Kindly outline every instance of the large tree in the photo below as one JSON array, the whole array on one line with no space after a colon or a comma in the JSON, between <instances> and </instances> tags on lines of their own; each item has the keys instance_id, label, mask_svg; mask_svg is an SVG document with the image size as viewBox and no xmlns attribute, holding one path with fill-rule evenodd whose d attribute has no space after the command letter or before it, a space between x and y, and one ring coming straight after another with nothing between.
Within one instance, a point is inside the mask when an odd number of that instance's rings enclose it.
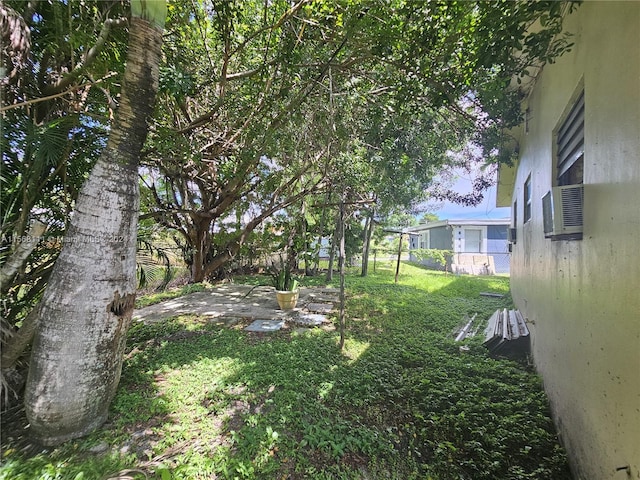
<instances>
[{"instance_id":1,"label":"large tree","mask_svg":"<svg viewBox=\"0 0 640 480\"><path fill-rule=\"evenodd\" d=\"M360 145L369 149L367 157L375 172L371 179L369 197L379 203L404 205L428 184L428 177L440 166L454 160L447 152L474 140L479 146L484 160L497 161L508 158L503 131L518 121L518 90L508 88L510 80L530 67L550 60L569 44L560 33L564 4L548 2L350 1L327 2L302 0L297 2L209 1L184 5L175 12L178 33L166 47L168 65L161 98L160 124L145 160L163 182L147 183L156 201L146 213L181 234L197 279L235 257L248 232L244 228L215 240L228 239L216 245L213 239L223 219L256 203L254 199L269 192L255 190L255 185L264 185L265 157L289 164L292 159L300 168L287 170L288 176L279 175L283 185L296 181L296 174L308 171L304 154L310 146L315 153L327 147L320 173L333 170L338 153L350 153ZM188 18L197 28L183 26ZM541 28L526 31L536 21ZM246 224L250 229L258 225L250 220ZM195 201L187 206L187 196Z\"/></svg>"},{"instance_id":2,"label":"large tree","mask_svg":"<svg viewBox=\"0 0 640 480\"><path fill-rule=\"evenodd\" d=\"M163 30L166 14L165 0L132 0L126 63L117 113L111 127L107 144L81 191L60 253L41 303L25 397L26 409L33 437L43 444L52 445L86 434L104 422L119 380L126 334L130 324L136 292L135 271L136 234L139 208L138 167L140 152L145 141L157 89Z\"/></svg>"},{"instance_id":3,"label":"large tree","mask_svg":"<svg viewBox=\"0 0 640 480\"><path fill-rule=\"evenodd\" d=\"M327 15L318 10L307 8L310 2L215 2L180 6L173 13L176 25L184 25L185 19L194 19L198 29L180 27L164 47L169 64L163 71L158 115L159 127L152 136L144 160L148 173L142 176L145 202L143 213L175 232L191 270L191 281L199 282L234 259L254 230L268 218L321 188L328 157L325 109L318 100L318 92L334 54L341 48L341 38L327 40L326 35L337 33L327 25L320 25ZM185 50L199 52L198 57L182 55Z\"/></svg>"}]
</instances>

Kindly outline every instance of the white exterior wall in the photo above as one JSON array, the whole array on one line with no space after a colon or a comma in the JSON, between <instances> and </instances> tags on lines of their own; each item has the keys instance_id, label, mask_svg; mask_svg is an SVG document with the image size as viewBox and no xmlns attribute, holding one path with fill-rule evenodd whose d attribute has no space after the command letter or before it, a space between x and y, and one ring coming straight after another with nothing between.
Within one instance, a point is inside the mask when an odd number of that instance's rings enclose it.
<instances>
[{"instance_id":1,"label":"white exterior wall","mask_svg":"<svg viewBox=\"0 0 640 480\"><path fill-rule=\"evenodd\" d=\"M519 142L520 156L511 203L517 199L517 240L511 257L511 280L513 300L530 323L534 360L543 380L562 439L569 453L576 478L585 480L618 479L640 479L640 2L597 2L586 1L566 20L566 29L574 34L572 51L543 69L528 100L530 112L529 133L523 134ZM553 186L553 132L581 85L585 91L584 239L575 241L551 241L543 236L541 197ZM523 184L530 173L532 180L533 200L531 220L523 225ZM619 469L628 466L630 473Z\"/></svg>"}]
</instances>

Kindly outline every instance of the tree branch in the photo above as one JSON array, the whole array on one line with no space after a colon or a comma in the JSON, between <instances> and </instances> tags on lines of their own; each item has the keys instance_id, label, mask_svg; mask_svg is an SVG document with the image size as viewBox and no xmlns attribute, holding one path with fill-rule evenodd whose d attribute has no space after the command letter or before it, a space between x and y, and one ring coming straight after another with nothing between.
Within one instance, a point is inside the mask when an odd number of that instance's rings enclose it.
<instances>
[{"instance_id":1,"label":"tree branch","mask_svg":"<svg viewBox=\"0 0 640 480\"><path fill-rule=\"evenodd\" d=\"M43 93L51 95L58 93L64 90L80 76L84 70L94 62L98 55L103 49L112 27L118 27L127 24L127 18L119 18L117 19L108 19L105 21L94 45L90 48L85 57L72 71L65 75L53 85L45 87Z\"/></svg>"},{"instance_id":2,"label":"tree branch","mask_svg":"<svg viewBox=\"0 0 640 480\"><path fill-rule=\"evenodd\" d=\"M2 112L30 105L49 100L66 95L84 87L91 86L100 83L114 75L116 73L111 73L95 81L85 83L74 86L62 92L18 103L0 107L0 112Z\"/></svg>"},{"instance_id":3,"label":"tree branch","mask_svg":"<svg viewBox=\"0 0 640 480\"><path fill-rule=\"evenodd\" d=\"M23 266L31 252L32 252L40 241L48 225L41 222L35 221L24 239L20 239L16 249L4 264L0 270L0 291L3 291L7 288L18 271Z\"/></svg>"},{"instance_id":4,"label":"tree branch","mask_svg":"<svg viewBox=\"0 0 640 480\"><path fill-rule=\"evenodd\" d=\"M10 341L3 345L2 354L0 358L0 365L3 370L13 367L17 361L22 355L31 341L35 333L40 309L38 304L23 320L22 325L10 338Z\"/></svg>"}]
</instances>

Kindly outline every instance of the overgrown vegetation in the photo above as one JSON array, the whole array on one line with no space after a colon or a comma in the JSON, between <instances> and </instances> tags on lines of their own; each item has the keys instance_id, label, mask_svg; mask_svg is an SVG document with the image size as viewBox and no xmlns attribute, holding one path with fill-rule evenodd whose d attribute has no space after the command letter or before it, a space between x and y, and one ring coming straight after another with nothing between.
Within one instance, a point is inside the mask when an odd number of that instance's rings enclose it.
<instances>
[{"instance_id":1,"label":"overgrown vegetation","mask_svg":"<svg viewBox=\"0 0 640 480\"><path fill-rule=\"evenodd\" d=\"M437 249L428 249L420 248L418 249L412 249L411 254L419 261L423 261L428 260L435 266L445 269L448 261L450 261L454 251L449 250Z\"/></svg>"},{"instance_id":2,"label":"overgrown vegetation","mask_svg":"<svg viewBox=\"0 0 640 480\"><path fill-rule=\"evenodd\" d=\"M1 479L80 479L109 478L126 469L130 478L192 479L205 478L246 479L314 478L439 479L570 479L564 453L558 444L539 378L524 364L489 358L479 338L469 341L470 351L462 353L451 334L466 313L486 318L497 308L508 306L509 299L480 297L482 290L508 294L507 278L453 276L404 265L398 286L393 284L392 269L382 267L368 277L348 276L348 333L344 351L337 348L337 333L316 329L300 335L289 330L268 334L248 334L239 326L228 328L194 316L179 317L153 325L138 324L131 328L121 384L111 410L109 423L86 439L70 442L30 457L24 454L20 428L4 425Z\"/></svg>"}]
</instances>

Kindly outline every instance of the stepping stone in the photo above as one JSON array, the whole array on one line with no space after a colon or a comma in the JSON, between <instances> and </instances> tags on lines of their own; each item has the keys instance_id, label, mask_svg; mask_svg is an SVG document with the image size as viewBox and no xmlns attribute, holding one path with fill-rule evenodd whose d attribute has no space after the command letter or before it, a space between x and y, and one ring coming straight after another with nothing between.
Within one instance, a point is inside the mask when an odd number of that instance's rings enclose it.
<instances>
[{"instance_id":1,"label":"stepping stone","mask_svg":"<svg viewBox=\"0 0 640 480\"><path fill-rule=\"evenodd\" d=\"M323 293L332 294L338 294L340 293L340 289L338 288L323 288L325 289L321 289L322 294Z\"/></svg>"},{"instance_id":2,"label":"stepping stone","mask_svg":"<svg viewBox=\"0 0 640 480\"><path fill-rule=\"evenodd\" d=\"M326 315L320 314L308 313L310 314L302 314L298 317L292 320L296 323L300 325L311 326L316 326L321 325L328 322Z\"/></svg>"},{"instance_id":3,"label":"stepping stone","mask_svg":"<svg viewBox=\"0 0 640 480\"><path fill-rule=\"evenodd\" d=\"M302 335L306 334L312 331L312 329L311 328L303 327L298 327L293 330L292 334Z\"/></svg>"},{"instance_id":4,"label":"stepping stone","mask_svg":"<svg viewBox=\"0 0 640 480\"><path fill-rule=\"evenodd\" d=\"M339 302L339 295L329 292L315 291L313 292L309 292L308 295L309 299L318 303L327 302Z\"/></svg>"},{"instance_id":5,"label":"stepping stone","mask_svg":"<svg viewBox=\"0 0 640 480\"><path fill-rule=\"evenodd\" d=\"M311 312L318 313L328 313L332 311L333 309L333 304L331 303L309 303L306 308Z\"/></svg>"},{"instance_id":6,"label":"stepping stone","mask_svg":"<svg viewBox=\"0 0 640 480\"><path fill-rule=\"evenodd\" d=\"M244 329L253 332L268 332L277 331L284 327L286 321L282 320L256 320Z\"/></svg>"}]
</instances>

